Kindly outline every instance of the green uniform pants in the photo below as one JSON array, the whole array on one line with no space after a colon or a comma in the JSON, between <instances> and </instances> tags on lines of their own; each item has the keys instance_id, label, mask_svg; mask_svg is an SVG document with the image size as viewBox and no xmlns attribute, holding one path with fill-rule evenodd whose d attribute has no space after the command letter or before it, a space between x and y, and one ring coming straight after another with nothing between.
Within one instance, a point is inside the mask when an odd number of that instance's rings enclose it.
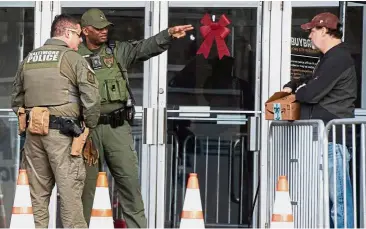
<instances>
[{"instance_id":1,"label":"green uniform pants","mask_svg":"<svg viewBox=\"0 0 366 229\"><path fill-rule=\"evenodd\" d=\"M32 205L36 228L48 228L49 218L49 212L48 208L52 191L56 182L59 191L61 204L61 217L62 223L65 228L88 228L83 215L81 197L84 185L85 174L85 165L82 156L70 156L71 150L72 138L61 134L60 135L59 130L50 129L47 136L32 135L31 133L27 132L24 148L24 165L28 175Z\"/></svg>"},{"instance_id":2,"label":"green uniform pants","mask_svg":"<svg viewBox=\"0 0 366 229\"><path fill-rule=\"evenodd\" d=\"M116 186L121 202L123 214L128 228L146 228L147 225L138 177L138 163L137 154L134 147L131 131L131 128L126 121L123 126L113 128L109 125L98 125L91 133L92 140L99 151L99 162L102 166L105 160L112 175L115 181ZM84 191L82 196L84 211L84 215L87 222L89 225L96 186L96 182L99 170L99 166L98 164L94 166L86 166L87 175L86 175Z\"/></svg>"}]
</instances>

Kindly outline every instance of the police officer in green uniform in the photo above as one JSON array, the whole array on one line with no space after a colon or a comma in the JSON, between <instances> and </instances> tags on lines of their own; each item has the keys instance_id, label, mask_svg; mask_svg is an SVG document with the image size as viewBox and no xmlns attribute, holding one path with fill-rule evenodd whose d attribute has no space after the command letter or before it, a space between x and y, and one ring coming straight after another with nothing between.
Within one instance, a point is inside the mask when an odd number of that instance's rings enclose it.
<instances>
[{"instance_id":1,"label":"police officer in green uniform","mask_svg":"<svg viewBox=\"0 0 366 229\"><path fill-rule=\"evenodd\" d=\"M92 66L95 72L100 85L99 89L101 97L101 115L98 125L91 135L92 140L99 152L99 156L100 160L99 165L103 164L105 160L115 180L117 189L121 200L123 215L129 228L146 228L147 224L144 209L138 178L138 162L136 151L135 151L129 123L131 116L131 97L127 86L128 82L127 69L134 63L138 61L144 61L165 51L169 48L173 39L184 37L187 31L194 29L191 25L176 26L165 30L150 38L138 41L125 42L108 40L108 30L112 23L107 20L103 12L98 9L90 9L82 15L81 22L83 33L85 37L85 41L80 45L78 52L87 59ZM89 223L96 185L97 174L99 170L98 165L87 166L87 176L83 196L84 214L87 222Z\"/></svg>"},{"instance_id":2,"label":"police officer in green uniform","mask_svg":"<svg viewBox=\"0 0 366 229\"><path fill-rule=\"evenodd\" d=\"M83 125L88 128L95 128L100 115L100 98L97 81L94 72L83 57L76 52L81 41L81 28L79 23L73 18L67 15L61 14L55 18L52 24L51 34L52 38L47 40L43 46L30 52L21 64L17 72L13 86L11 105L16 114L20 108L25 108L29 117L24 148L24 164L28 176L35 223L37 228L48 228L49 218L48 207L52 190L56 182L59 190L61 205L61 218L64 228L87 228L87 224L84 218L81 198L86 174L84 161L82 155L74 155L71 150L73 139L83 132ZM42 134L34 134L31 127L34 113L37 108L49 110L43 114L47 114L49 121L48 133Z\"/></svg>"}]
</instances>

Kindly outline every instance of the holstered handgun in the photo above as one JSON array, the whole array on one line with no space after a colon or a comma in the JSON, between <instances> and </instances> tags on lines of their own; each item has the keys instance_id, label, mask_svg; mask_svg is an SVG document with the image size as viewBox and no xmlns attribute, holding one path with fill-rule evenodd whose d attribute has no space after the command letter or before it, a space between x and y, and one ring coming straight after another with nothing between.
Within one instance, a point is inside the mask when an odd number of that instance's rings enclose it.
<instances>
[{"instance_id":1,"label":"holstered handgun","mask_svg":"<svg viewBox=\"0 0 366 229\"><path fill-rule=\"evenodd\" d=\"M133 124L133 123L135 115L135 107L133 103L128 101L130 100L129 98L126 104L125 111L125 118L126 120L129 124L131 127Z\"/></svg>"},{"instance_id":2,"label":"holstered handgun","mask_svg":"<svg viewBox=\"0 0 366 229\"><path fill-rule=\"evenodd\" d=\"M74 156L80 156L82 154L84 146L88 137L89 133L89 128L85 127L84 130L78 137L74 137L73 139L71 151L71 155Z\"/></svg>"},{"instance_id":3,"label":"holstered handgun","mask_svg":"<svg viewBox=\"0 0 366 229\"><path fill-rule=\"evenodd\" d=\"M80 126L75 123L76 122L70 119L65 119L61 118L59 119L61 124L60 133L65 135L68 136L76 138L80 136L82 134L83 130Z\"/></svg>"}]
</instances>

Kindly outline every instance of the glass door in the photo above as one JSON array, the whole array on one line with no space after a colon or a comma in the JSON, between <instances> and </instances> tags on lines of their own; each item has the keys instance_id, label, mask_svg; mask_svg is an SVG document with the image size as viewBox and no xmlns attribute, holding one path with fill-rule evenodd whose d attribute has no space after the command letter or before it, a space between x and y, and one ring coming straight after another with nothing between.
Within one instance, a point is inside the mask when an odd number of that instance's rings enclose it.
<instances>
[{"instance_id":1,"label":"glass door","mask_svg":"<svg viewBox=\"0 0 366 229\"><path fill-rule=\"evenodd\" d=\"M0 200L1 204L0 213L0 227L5 228L9 227L10 223L18 173L19 168L21 140L17 132L17 119L10 106L11 94L12 86L15 74L20 63L27 54L33 49L35 38L38 32L35 28L35 18L39 17L35 2L30 1L26 2L2 1L0 4Z\"/></svg>"},{"instance_id":2,"label":"glass door","mask_svg":"<svg viewBox=\"0 0 366 229\"><path fill-rule=\"evenodd\" d=\"M103 11L109 21L115 24L109 33L109 38L115 40L121 41L136 40L140 40L151 36L151 23L150 19L151 11L151 6L150 2L137 1L133 2L97 1L88 2L78 1L59 1L59 6L55 8L54 16L57 12L67 13L79 19L85 11L91 8L98 8ZM147 142L145 134L150 126L143 123L144 111L149 112L149 98L151 98L150 85L151 60L137 63L128 69L129 82L137 104L135 122L132 131L135 147L138 154L139 166L139 174L146 214L148 217L148 202L151 198L149 196L149 185L148 172L149 155L148 153L153 142ZM117 195L114 182L109 172L109 176L110 194L114 214L113 215L115 220L123 220L123 215L121 209L121 204ZM58 217L57 227L61 226L60 217ZM104 170L108 172L106 164Z\"/></svg>"},{"instance_id":3,"label":"glass door","mask_svg":"<svg viewBox=\"0 0 366 229\"><path fill-rule=\"evenodd\" d=\"M256 210L254 206L258 189L258 171L261 106L261 84L260 67L262 2L229 2L225 1L215 2L214 6L209 2L183 2L173 1L168 3L160 2L160 29L181 24L191 24L196 28L183 39L176 40L168 51L160 56L158 117L158 177L166 177L157 181L157 226L178 227L183 206L187 181L190 172L198 174L202 206L206 227L256 227ZM202 50L202 44L208 42L210 34L205 37L199 32L203 25L209 27L213 33L218 27L228 32L220 34L223 40L215 40L209 50ZM227 49L229 55L221 57L222 49ZM206 17L207 23L202 24L201 20ZM221 49L217 49L217 44L221 45ZM207 56L200 54L206 52Z\"/></svg>"}]
</instances>

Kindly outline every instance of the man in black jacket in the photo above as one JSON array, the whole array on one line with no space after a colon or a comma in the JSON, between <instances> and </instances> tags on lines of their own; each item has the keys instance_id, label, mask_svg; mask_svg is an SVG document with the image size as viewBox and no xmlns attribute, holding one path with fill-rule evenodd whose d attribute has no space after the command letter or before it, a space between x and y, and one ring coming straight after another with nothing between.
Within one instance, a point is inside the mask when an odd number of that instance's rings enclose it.
<instances>
[{"instance_id":1,"label":"man in black jacket","mask_svg":"<svg viewBox=\"0 0 366 229\"><path fill-rule=\"evenodd\" d=\"M357 93L357 87L355 66L350 53L347 49L345 45L341 40L342 36L341 25L337 16L330 13L322 13L315 16L311 22L302 25L301 28L309 32L313 47L319 50L322 54L312 76L304 78L300 80L292 80L284 86L283 91L295 93L297 101L301 103L301 119L322 119L326 125L331 119L344 118L353 118ZM336 134L336 139L329 138L328 156L329 162L329 197L333 206L331 209L331 217L334 225L336 223L338 228L353 228L354 224L353 219L353 212L352 189L349 173L349 167L350 155L348 149L343 150L342 141L342 131L337 129ZM344 201L343 174L346 174L346 199ZM343 171L343 157L346 156L346 171ZM333 141L335 148L336 155L333 157ZM333 172L334 161L336 164L336 173ZM335 217L334 205L337 205L337 213ZM336 179L336 187L333 186L334 175Z\"/></svg>"}]
</instances>

